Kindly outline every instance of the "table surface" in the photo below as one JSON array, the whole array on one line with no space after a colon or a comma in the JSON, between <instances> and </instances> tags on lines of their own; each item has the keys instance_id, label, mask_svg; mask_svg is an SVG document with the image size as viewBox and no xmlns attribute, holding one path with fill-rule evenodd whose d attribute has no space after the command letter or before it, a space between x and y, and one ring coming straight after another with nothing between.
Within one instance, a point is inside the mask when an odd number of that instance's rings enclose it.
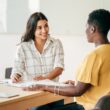
<instances>
[{"instance_id":1,"label":"table surface","mask_svg":"<svg viewBox=\"0 0 110 110\"><path fill-rule=\"evenodd\" d=\"M4 84L0 84L0 92L9 93L15 93L19 94L19 96L8 98L0 98L0 110L27 110L27 109L32 107L34 106L38 106L50 103L51 102L57 101L58 100L68 98L63 96L58 95L54 95L53 93L41 91L24 91L20 88L16 87L14 87Z\"/></svg>"}]
</instances>

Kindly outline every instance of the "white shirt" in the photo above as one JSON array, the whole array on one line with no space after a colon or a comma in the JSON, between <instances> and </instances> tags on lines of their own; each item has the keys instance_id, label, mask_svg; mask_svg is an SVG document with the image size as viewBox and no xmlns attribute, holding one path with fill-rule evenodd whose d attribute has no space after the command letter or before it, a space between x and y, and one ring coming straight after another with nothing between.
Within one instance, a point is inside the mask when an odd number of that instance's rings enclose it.
<instances>
[{"instance_id":1,"label":"white shirt","mask_svg":"<svg viewBox=\"0 0 110 110\"><path fill-rule=\"evenodd\" d=\"M28 42L23 42L18 46L15 59L13 68L12 73L12 74L19 73L23 76L26 77L28 77L30 75L36 75L34 76L41 75L46 75L54 69L54 68L59 67L64 68L64 53L63 49L62 44L60 41L60 40L49 37L48 38L44 46L44 48L42 54L40 53L39 52L36 48L33 40L31 40ZM55 79L55 80L57 79L58 82L58 78Z\"/></svg>"}]
</instances>

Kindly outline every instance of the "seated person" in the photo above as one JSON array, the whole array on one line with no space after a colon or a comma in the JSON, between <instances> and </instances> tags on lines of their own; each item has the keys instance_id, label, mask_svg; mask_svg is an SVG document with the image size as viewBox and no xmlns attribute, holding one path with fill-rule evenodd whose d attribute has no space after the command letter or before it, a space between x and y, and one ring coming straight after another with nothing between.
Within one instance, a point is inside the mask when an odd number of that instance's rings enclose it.
<instances>
[{"instance_id":1,"label":"seated person","mask_svg":"<svg viewBox=\"0 0 110 110\"><path fill-rule=\"evenodd\" d=\"M100 98L96 104L94 109L91 110L110 110L110 95L106 95L104 96L103 96Z\"/></svg>"},{"instance_id":2,"label":"seated person","mask_svg":"<svg viewBox=\"0 0 110 110\"><path fill-rule=\"evenodd\" d=\"M12 81L15 83L16 83L22 80L33 80L31 79L38 80L48 79L52 80L57 81L59 80L59 74L60 76L62 72L64 67L64 54L62 44L59 39L56 39L50 36L49 33L49 29L48 20L44 14L40 12L34 12L30 17L27 23L26 30L26 31L22 37L21 39L21 43L18 46L16 54L13 68L11 76ZM59 104L57 105L63 104L63 100L60 101L56 103L47 105L46 107L50 107L51 105L53 106ZM38 109L37 107L36 110L45 110L41 107ZM42 107L44 108L44 106Z\"/></svg>"},{"instance_id":3,"label":"seated person","mask_svg":"<svg viewBox=\"0 0 110 110\"><path fill-rule=\"evenodd\" d=\"M94 108L95 105L99 98L110 91L110 43L107 37L108 33L110 29L110 11L103 9L99 9L92 11L89 15L87 22L87 24L86 33L88 42L96 44L95 45L95 49L90 52L85 58L78 69L77 73L76 84L72 83L74 85L65 87L57 86L58 87L51 86L39 85L28 87L24 87L23 90L43 90L59 94L65 96L72 96L76 98L76 102L84 106L85 110L89 110ZM71 82L73 81L67 81L67 83Z\"/></svg>"}]
</instances>

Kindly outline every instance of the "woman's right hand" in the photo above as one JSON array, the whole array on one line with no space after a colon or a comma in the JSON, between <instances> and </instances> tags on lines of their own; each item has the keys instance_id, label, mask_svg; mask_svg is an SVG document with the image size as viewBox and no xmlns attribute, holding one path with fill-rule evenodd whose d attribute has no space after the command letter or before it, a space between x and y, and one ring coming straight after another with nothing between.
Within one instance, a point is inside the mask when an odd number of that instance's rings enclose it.
<instances>
[{"instance_id":1,"label":"woman's right hand","mask_svg":"<svg viewBox=\"0 0 110 110\"><path fill-rule=\"evenodd\" d=\"M22 81L21 80L21 75L17 73L18 74L13 74L11 77L12 82L15 83Z\"/></svg>"}]
</instances>

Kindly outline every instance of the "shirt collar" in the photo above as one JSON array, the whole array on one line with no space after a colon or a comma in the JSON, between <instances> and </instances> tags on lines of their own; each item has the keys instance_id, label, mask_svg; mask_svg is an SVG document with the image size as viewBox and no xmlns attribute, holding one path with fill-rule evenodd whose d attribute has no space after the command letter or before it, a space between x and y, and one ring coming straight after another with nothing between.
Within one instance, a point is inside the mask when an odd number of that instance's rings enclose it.
<instances>
[{"instance_id":1,"label":"shirt collar","mask_svg":"<svg viewBox=\"0 0 110 110\"><path fill-rule=\"evenodd\" d=\"M54 42L54 38L50 37L50 35L49 35L44 46L43 52L46 48L48 48L49 45ZM36 51L36 46L35 48L34 40L30 40L29 44L31 44L31 49L35 51Z\"/></svg>"},{"instance_id":2,"label":"shirt collar","mask_svg":"<svg viewBox=\"0 0 110 110\"><path fill-rule=\"evenodd\" d=\"M44 46L44 51L52 42L53 44L54 39L49 36L48 37Z\"/></svg>"}]
</instances>

